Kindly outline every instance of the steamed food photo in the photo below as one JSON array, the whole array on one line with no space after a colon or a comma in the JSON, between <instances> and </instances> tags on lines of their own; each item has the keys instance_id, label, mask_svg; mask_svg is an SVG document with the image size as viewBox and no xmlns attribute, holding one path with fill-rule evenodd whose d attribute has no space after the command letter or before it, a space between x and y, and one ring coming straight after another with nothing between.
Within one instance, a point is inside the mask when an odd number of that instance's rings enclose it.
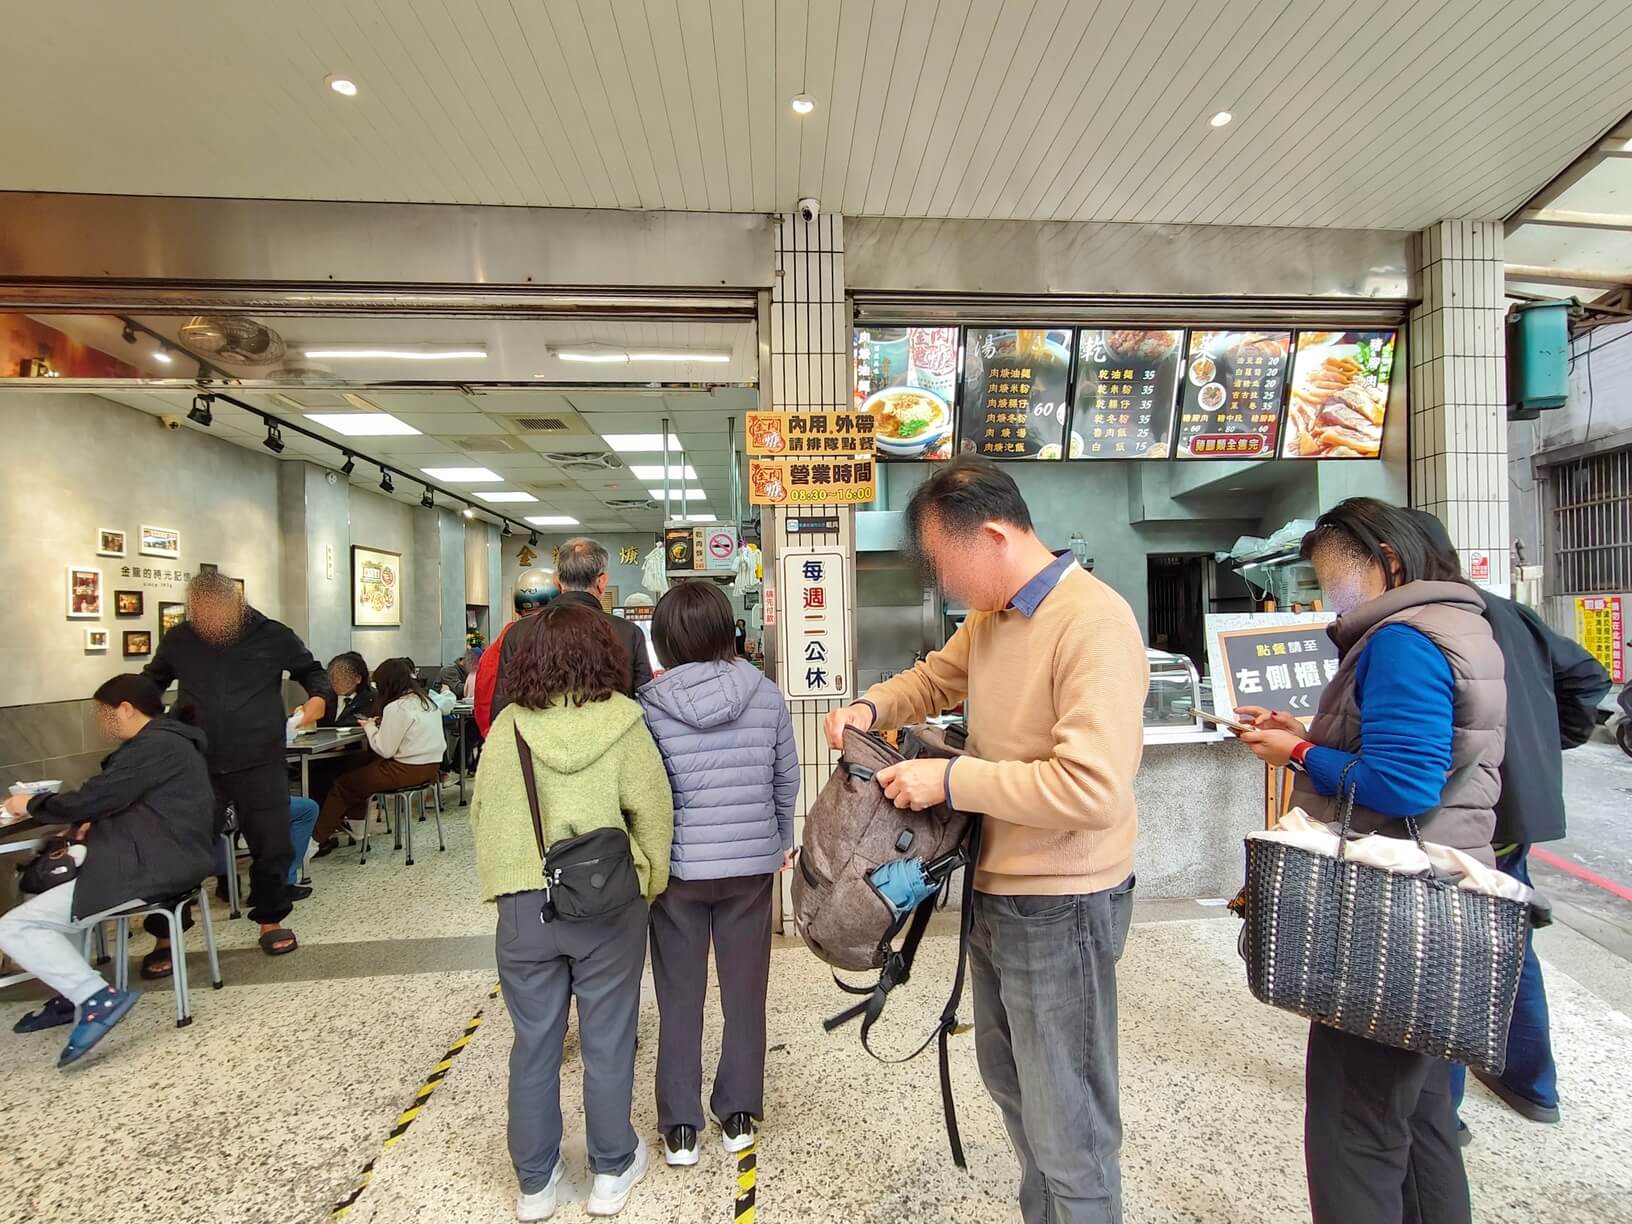
<instances>
[{"instance_id":1,"label":"steamed food photo","mask_svg":"<svg viewBox=\"0 0 1632 1224\"><path fill-rule=\"evenodd\" d=\"M1377 457L1380 451L1393 355L1393 333L1366 335L1347 343L1321 344L1330 334L1316 333L1300 337L1298 359L1286 416L1286 430L1282 446L1283 457L1324 459Z\"/></svg>"}]
</instances>

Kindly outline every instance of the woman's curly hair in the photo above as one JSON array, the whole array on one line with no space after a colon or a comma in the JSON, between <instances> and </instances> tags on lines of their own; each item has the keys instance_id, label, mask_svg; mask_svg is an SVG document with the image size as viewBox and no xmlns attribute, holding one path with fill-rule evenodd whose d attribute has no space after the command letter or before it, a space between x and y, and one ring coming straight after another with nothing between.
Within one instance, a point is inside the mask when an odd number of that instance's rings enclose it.
<instances>
[{"instance_id":1,"label":"woman's curly hair","mask_svg":"<svg viewBox=\"0 0 1632 1224\"><path fill-rule=\"evenodd\" d=\"M514 659L507 686L512 701L527 708L545 709L564 699L576 706L604 700L627 685L631 662L603 613L581 605L555 603L538 613Z\"/></svg>"}]
</instances>

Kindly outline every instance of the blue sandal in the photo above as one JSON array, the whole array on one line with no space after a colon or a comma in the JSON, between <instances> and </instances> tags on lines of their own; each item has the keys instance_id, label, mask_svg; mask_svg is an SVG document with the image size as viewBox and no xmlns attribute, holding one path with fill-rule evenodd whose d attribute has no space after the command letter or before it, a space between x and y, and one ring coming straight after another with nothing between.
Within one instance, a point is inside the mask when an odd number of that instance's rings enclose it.
<instances>
[{"instance_id":1,"label":"blue sandal","mask_svg":"<svg viewBox=\"0 0 1632 1224\"><path fill-rule=\"evenodd\" d=\"M49 999L37 1010L27 1013L14 1024L13 1031L20 1034L35 1032L74 1023L76 1008L65 996L56 995Z\"/></svg>"},{"instance_id":2,"label":"blue sandal","mask_svg":"<svg viewBox=\"0 0 1632 1224\"><path fill-rule=\"evenodd\" d=\"M67 1044L59 1057L58 1068L69 1066L84 1056L134 1007L140 996L138 992L116 990L109 986L85 1002L80 1009L80 1019L71 1033Z\"/></svg>"}]
</instances>

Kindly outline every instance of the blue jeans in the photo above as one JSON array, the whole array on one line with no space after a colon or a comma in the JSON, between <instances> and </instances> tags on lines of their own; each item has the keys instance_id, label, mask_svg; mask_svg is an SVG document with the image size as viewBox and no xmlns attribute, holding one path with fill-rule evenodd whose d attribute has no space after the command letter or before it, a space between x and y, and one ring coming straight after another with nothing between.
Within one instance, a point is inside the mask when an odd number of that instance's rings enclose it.
<instances>
[{"instance_id":1,"label":"blue jeans","mask_svg":"<svg viewBox=\"0 0 1632 1224\"><path fill-rule=\"evenodd\" d=\"M304 856L320 812L319 803L309 798L298 796L290 796L290 838L293 851L293 857L287 878L288 885L298 885L304 868Z\"/></svg>"},{"instance_id":2,"label":"blue jeans","mask_svg":"<svg viewBox=\"0 0 1632 1224\"><path fill-rule=\"evenodd\" d=\"M1116 963L1123 951L1131 918L1134 879L1113 889L1078 896L1003 896L977 893L969 953L977 1057L983 1081L1001 1112L1021 1167L1019 1200L1025 1224L1120 1224L1123 1218L1119 1158L1121 1142L1117 1040Z\"/></svg>"},{"instance_id":3,"label":"blue jeans","mask_svg":"<svg viewBox=\"0 0 1632 1224\"><path fill-rule=\"evenodd\" d=\"M1558 1103L1556 1068L1551 1048L1549 1015L1542 976L1531 938L1527 945L1508 1036L1505 1068L1500 1079L1508 1089L1541 1106L1556 1107ZM1531 883L1527 867L1528 845L1520 845L1510 853L1498 857L1497 865L1500 870L1527 885ZM1459 1112L1465 1088L1466 1069L1460 1064L1452 1066L1452 1099Z\"/></svg>"}]
</instances>

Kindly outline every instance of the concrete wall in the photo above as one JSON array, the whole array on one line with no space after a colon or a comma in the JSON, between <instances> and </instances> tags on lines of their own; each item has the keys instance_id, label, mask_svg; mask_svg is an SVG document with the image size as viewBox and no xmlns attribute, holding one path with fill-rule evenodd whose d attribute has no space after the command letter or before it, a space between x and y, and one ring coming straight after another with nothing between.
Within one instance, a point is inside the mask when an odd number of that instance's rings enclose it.
<instances>
[{"instance_id":1,"label":"concrete wall","mask_svg":"<svg viewBox=\"0 0 1632 1224\"><path fill-rule=\"evenodd\" d=\"M651 532L625 532L621 533L594 533L592 537L608 549L609 557L609 586L617 587L620 602L636 591L646 590L642 583L641 564L655 541ZM515 583L523 569L537 567L554 570L554 552L562 545L578 536L567 534L540 535L540 544L530 550L538 556L532 567L521 567L518 559L525 538L514 536L504 541L499 594L494 603L502 609L496 624L501 625L514 617L511 596ZM619 561L620 547L636 547L636 564L627 565Z\"/></svg>"},{"instance_id":2,"label":"concrete wall","mask_svg":"<svg viewBox=\"0 0 1632 1224\"><path fill-rule=\"evenodd\" d=\"M402 555L401 627L352 627L351 644L373 668L387 657L406 656L423 665L440 663L440 620L441 606L439 577L440 549L431 517L421 508L378 496L358 493L350 501L351 544L398 553ZM349 591L350 549L344 562ZM428 519L429 532L415 529Z\"/></svg>"}]
</instances>

